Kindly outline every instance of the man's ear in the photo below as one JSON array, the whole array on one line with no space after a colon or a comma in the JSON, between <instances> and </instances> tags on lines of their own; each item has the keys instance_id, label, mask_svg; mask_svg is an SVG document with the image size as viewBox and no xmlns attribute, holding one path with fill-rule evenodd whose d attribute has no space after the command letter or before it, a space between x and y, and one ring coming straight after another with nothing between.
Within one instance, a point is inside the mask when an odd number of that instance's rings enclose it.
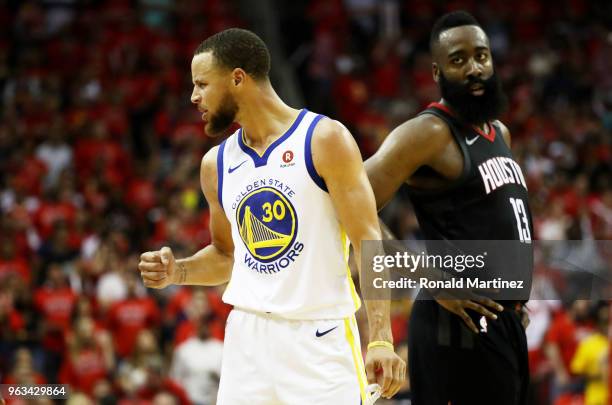
<instances>
[{"instance_id":1,"label":"man's ear","mask_svg":"<svg viewBox=\"0 0 612 405\"><path fill-rule=\"evenodd\" d=\"M437 83L439 82L440 72L439 67L436 62L432 62L432 74L433 80Z\"/></svg>"},{"instance_id":2,"label":"man's ear","mask_svg":"<svg viewBox=\"0 0 612 405\"><path fill-rule=\"evenodd\" d=\"M246 73L243 69L239 68L235 68L232 72L232 83L234 86L238 86L244 83L246 78Z\"/></svg>"}]
</instances>

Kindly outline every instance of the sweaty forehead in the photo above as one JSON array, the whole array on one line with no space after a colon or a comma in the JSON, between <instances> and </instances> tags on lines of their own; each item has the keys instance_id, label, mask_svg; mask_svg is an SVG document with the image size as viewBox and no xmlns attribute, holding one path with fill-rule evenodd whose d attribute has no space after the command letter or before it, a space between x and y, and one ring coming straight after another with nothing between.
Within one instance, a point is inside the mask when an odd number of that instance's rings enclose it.
<instances>
[{"instance_id":1,"label":"sweaty forehead","mask_svg":"<svg viewBox=\"0 0 612 405\"><path fill-rule=\"evenodd\" d=\"M488 39L485 33L480 27L471 25L457 27L451 28L440 33L438 42L436 48L438 55L443 57L449 54L459 51L470 51L474 49L484 47L488 48L489 44Z\"/></svg>"}]
</instances>

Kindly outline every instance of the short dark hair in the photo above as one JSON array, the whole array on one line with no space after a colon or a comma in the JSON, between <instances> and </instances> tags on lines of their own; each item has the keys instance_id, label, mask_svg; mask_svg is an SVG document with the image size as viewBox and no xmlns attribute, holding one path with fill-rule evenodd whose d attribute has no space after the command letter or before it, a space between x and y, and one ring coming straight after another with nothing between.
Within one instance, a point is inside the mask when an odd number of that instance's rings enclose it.
<instances>
[{"instance_id":1,"label":"short dark hair","mask_svg":"<svg viewBox=\"0 0 612 405\"><path fill-rule=\"evenodd\" d=\"M256 34L248 30L236 28L231 28L215 34L203 41L194 52L194 56L206 52L211 51L216 61L220 67L230 69L240 68L257 80L267 78L270 70L270 55L266 45Z\"/></svg>"},{"instance_id":2,"label":"short dark hair","mask_svg":"<svg viewBox=\"0 0 612 405\"><path fill-rule=\"evenodd\" d=\"M476 19L469 13L462 10L450 12L442 16L435 22L430 35L430 51L433 51L435 45L438 41L441 33L449 29L462 26L471 25L480 27L480 25Z\"/></svg>"}]
</instances>

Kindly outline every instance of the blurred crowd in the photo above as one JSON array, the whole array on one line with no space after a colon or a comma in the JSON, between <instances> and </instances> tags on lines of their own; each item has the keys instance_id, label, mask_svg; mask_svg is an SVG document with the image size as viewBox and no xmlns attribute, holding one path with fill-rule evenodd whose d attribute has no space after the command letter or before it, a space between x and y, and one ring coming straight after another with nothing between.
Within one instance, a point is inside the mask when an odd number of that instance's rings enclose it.
<instances>
[{"instance_id":1,"label":"blurred crowd","mask_svg":"<svg viewBox=\"0 0 612 405\"><path fill-rule=\"evenodd\" d=\"M205 136L199 113L188 102L192 84L188 65L195 48L208 35L233 26L249 27L239 0L52 0L0 1L0 383L67 383L73 388L73 403L170 404L213 404L219 377L225 319L230 309L221 300L222 288L173 288L146 292L136 271L139 253L170 245L177 257L187 256L209 243L208 211L199 186L200 158L216 141ZM496 69L503 81L511 106L503 119L513 135L512 148L527 177L537 240L612 240L612 5L605 1L543 1L311 0L276 2L285 56L295 69L308 108L340 120L350 128L366 158L374 152L391 129L440 97L432 77L427 42L433 21L444 12L460 8L474 12L490 37ZM602 392L607 392L605 354L609 349L607 306L600 302L562 299L553 285L542 289L531 303L532 325L528 329L533 380L533 404L572 404L603 405ZM406 196L402 192L381 214L399 239L420 239L418 225ZM397 346L404 350L409 303L394 303L393 325ZM594 253L611 263L610 246Z\"/></svg>"}]
</instances>

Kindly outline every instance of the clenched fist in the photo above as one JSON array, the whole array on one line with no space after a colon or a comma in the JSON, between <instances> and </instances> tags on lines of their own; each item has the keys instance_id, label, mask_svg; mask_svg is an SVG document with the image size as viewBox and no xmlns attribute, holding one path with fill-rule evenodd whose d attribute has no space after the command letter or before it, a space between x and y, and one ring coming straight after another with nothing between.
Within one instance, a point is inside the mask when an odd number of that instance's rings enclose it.
<instances>
[{"instance_id":1,"label":"clenched fist","mask_svg":"<svg viewBox=\"0 0 612 405\"><path fill-rule=\"evenodd\" d=\"M141 255L138 267L145 286L149 288L154 288L159 289L167 287L169 285L176 283L176 261L171 249L168 247L163 247L160 251L146 252Z\"/></svg>"}]
</instances>

